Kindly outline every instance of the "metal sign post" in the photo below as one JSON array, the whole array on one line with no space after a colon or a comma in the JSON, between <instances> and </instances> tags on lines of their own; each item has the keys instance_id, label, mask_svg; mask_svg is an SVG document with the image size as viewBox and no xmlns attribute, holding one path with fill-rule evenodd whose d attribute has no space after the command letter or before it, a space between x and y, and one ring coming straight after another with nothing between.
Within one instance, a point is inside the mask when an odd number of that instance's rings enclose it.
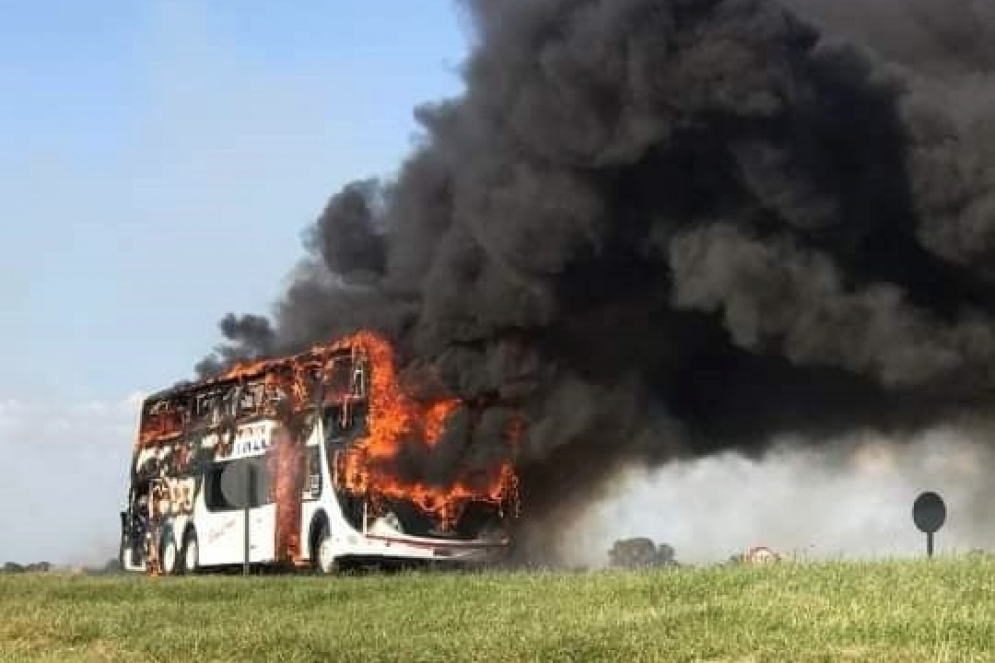
<instances>
[{"instance_id":1,"label":"metal sign post","mask_svg":"<svg viewBox=\"0 0 995 663\"><path fill-rule=\"evenodd\" d=\"M221 490L226 502L237 514L237 510L241 510L243 519L243 574L248 576L250 569L250 510L252 506L258 478L256 474L256 467L249 463L240 463L236 462L228 465L223 471L221 478Z\"/></svg>"},{"instance_id":2,"label":"metal sign post","mask_svg":"<svg viewBox=\"0 0 995 663\"><path fill-rule=\"evenodd\" d=\"M244 550L243 575L248 576L250 572L250 511L251 497L254 492L255 467L247 466L245 480L246 484L244 505L243 509L244 519Z\"/></svg>"},{"instance_id":3,"label":"metal sign post","mask_svg":"<svg viewBox=\"0 0 995 663\"><path fill-rule=\"evenodd\" d=\"M924 492L919 495L913 504L913 519L917 528L926 534L927 556L932 559L934 551L934 535L944 524L946 516L946 507L941 497L936 492Z\"/></svg>"}]
</instances>

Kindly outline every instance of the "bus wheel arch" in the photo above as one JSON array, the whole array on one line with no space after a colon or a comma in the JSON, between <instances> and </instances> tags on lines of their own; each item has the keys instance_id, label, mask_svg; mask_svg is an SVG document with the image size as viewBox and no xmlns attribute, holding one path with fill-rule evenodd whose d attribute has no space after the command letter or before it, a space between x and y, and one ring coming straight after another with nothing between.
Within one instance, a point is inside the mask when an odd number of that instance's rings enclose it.
<instances>
[{"instance_id":1,"label":"bus wheel arch","mask_svg":"<svg viewBox=\"0 0 995 663\"><path fill-rule=\"evenodd\" d=\"M309 539L312 570L319 574L333 574L339 569L335 558L330 556L331 529L329 520L325 511L319 511L313 519L309 528Z\"/></svg>"}]
</instances>

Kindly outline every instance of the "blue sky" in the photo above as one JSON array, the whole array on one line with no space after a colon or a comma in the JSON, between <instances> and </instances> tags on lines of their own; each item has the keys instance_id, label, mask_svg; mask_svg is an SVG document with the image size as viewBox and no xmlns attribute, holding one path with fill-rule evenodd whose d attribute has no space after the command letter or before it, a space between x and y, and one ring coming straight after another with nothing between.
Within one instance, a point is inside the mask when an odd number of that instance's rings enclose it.
<instances>
[{"instance_id":1,"label":"blue sky","mask_svg":"<svg viewBox=\"0 0 995 663\"><path fill-rule=\"evenodd\" d=\"M0 513L0 531L30 531L34 522L51 522L80 491L91 496L94 507L68 525L73 543L52 531L0 539L0 560L46 558L59 562L91 549L112 554L134 422L135 393L157 390L191 374L194 363L220 339L216 324L225 312L267 312L301 253L300 232L317 217L329 196L350 179L391 173L406 155L416 126L411 113L417 104L457 94L462 86L456 70L465 56L466 38L453 0L420 0L416 3L353 0L277 2L253 0L47 0L0 0L0 402L0 501L24 503L29 483L42 472L58 478L57 485L32 497L23 513Z\"/></svg>"},{"instance_id":2,"label":"blue sky","mask_svg":"<svg viewBox=\"0 0 995 663\"><path fill-rule=\"evenodd\" d=\"M53 397L81 400L113 398L137 389L153 390L186 376L194 363L218 338L216 322L227 310L266 311L300 252L300 231L319 213L328 196L349 179L391 172L409 149L414 105L459 92L457 69L466 45L452 0L419 0L417 12L397 12L402 3L347 0L282 3L252 1L0 2L0 223L4 229L0 252L5 277L0 285L2 355L0 398Z\"/></svg>"}]
</instances>

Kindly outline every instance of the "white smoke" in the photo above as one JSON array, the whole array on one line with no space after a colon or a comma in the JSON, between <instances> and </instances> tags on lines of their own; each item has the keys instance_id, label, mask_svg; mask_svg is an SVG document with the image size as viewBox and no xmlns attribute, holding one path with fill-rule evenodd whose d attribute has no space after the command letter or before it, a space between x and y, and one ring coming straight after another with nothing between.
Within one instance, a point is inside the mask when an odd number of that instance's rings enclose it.
<instances>
[{"instance_id":1,"label":"white smoke","mask_svg":"<svg viewBox=\"0 0 995 663\"><path fill-rule=\"evenodd\" d=\"M760 462L731 453L687 462L676 462L656 471L629 469L616 479L614 494L595 504L563 535L561 553L569 563L598 566L607 563L607 551L616 539L643 535L675 547L679 561L694 563L720 562L753 546L764 545L790 556L808 559L905 557L925 553L925 536L912 524L912 504L918 494L929 489L940 493L947 505L947 521L935 537L937 555L995 546L995 513L988 508L995 491L989 482L989 468L994 468L992 452L982 444L982 432L945 427L935 428L904 442L868 433L833 442L816 450L798 445L796 440L785 438Z\"/></svg>"}]
</instances>

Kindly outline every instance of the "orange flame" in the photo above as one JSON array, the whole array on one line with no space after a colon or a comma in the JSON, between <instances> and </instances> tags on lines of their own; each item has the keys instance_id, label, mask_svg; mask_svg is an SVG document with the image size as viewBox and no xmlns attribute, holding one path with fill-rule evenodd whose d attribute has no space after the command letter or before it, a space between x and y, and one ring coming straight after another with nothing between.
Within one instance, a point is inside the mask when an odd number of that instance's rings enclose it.
<instances>
[{"instance_id":1,"label":"orange flame","mask_svg":"<svg viewBox=\"0 0 995 663\"><path fill-rule=\"evenodd\" d=\"M290 430L284 426L275 432L275 443L271 450L269 460L269 471L273 478L272 489L276 510L275 550L278 561L285 562L295 562L301 558L300 534L301 518L301 495L302 481L301 462L303 458L299 439L294 439Z\"/></svg>"},{"instance_id":2,"label":"orange flame","mask_svg":"<svg viewBox=\"0 0 995 663\"><path fill-rule=\"evenodd\" d=\"M474 501L488 502L501 507L515 490L515 475L509 460L473 477L462 477L447 487L439 487L420 482L410 483L397 476L390 462L376 462L396 460L405 440L413 440L429 448L434 447L443 433L447 418L464 403L458 399L445 399L427 405L414 400L400 389L392 346L385 340L369 332L360 332L335 343L334 348L362 348L372 364L367 433L340 456L339 481L348 492L369 497L375 504L386 498L412 501L424 511L437 516L443 529L452 527L467 502ZM513 441L517 440L518 432L510 431L509 436Z\"/></svg>"}]
</instances>

